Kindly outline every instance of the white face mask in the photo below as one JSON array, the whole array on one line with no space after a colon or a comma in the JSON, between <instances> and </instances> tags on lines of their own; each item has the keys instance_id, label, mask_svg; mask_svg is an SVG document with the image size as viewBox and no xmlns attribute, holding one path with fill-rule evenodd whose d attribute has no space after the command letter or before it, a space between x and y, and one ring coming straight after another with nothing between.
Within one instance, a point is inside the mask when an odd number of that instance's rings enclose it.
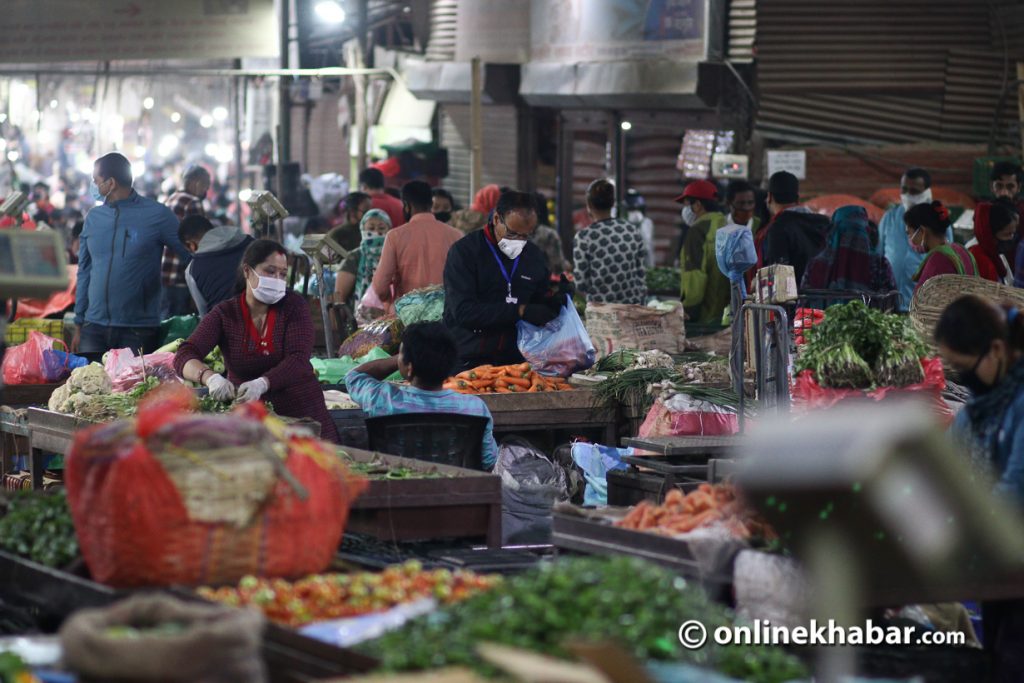
<instances>
[{"instance_id":1,"label":"white face mask","mask_svg":"<svg viewBox=\"0 0 1024 683\"><path fill-rule=\"evenodd\" d=\"M512 240L505 238L498 241L498 246L504 255L513 260L519 256L525 247L526 240Z\"/></svg>"},{"instance_id":2,"label":"white face mask","mask_svg":"<svg viewBox=\"0 0 1024 683\"><path fill-rule=\"evenodd\" d=\"M697 222L698 218L692 208L688 204L682 208L681 215L682 219L688 226L692 226Z\"/></svg>"},{"instance_id":3,"label":"white face mask","mask_svg":"<svg viewBox=\"0 0 1024 683\"><path fill-rule=\"evenodd\" d=\"M643 220L644 216L641 211L633 210L635 211L630 211L627 215L627 220L632 223L636 224L640 224Z\"/></svg>"},{"instance_id":4,"label":"white face mask","mask_svg":"<svg viewBox=\"0 0 1024 683\"><path fill-rule=\"evenodd\" d=\"M258 285L252 289L254 297L259 301L267 305L273 305L280 301L285 295L287 287L285 281L280 279L261 276L257 274L258 280Z\"/></svg>"},{"instance_id":5,"label":"white face mask","mask_svg":"<svg viewBox=\"0 0 1024 683\"><path fill-rule=\"evenodd\" d=\"M901 203L904 209L908 211L916 205L925 204L930 204L933 198L931 189L929 188L917 195L901 194Z\"/></svg>"}]
</instances>

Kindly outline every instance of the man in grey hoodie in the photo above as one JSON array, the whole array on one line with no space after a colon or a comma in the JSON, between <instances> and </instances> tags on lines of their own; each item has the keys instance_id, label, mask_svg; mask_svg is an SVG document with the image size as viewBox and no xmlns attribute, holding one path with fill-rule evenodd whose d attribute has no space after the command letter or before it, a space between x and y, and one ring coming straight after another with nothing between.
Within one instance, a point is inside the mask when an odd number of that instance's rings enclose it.
<instances>
[{"instance_id":1,"label":"man in grey hoodie","mask_svg":"<svg viewBox=\"0 0 1024 683\"><path fill-rule=\"evenodd\" d=\"M237 276L242 257L253 238L234 226L214 227L208 219L199 215L186 217L179 226L179 239L194 256L185 271L186 283L201 317L218 304L240 293L237 288Z\"/></svg>"}]
</instances>

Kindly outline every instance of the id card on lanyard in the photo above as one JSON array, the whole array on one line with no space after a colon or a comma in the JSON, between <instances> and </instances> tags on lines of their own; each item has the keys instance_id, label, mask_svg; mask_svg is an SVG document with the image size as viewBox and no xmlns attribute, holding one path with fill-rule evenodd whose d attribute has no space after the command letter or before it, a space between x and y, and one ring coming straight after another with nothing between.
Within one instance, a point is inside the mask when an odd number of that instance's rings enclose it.
<instances>
[{"instance_id":1,"label":"id card on lanyard","mask_svg":"<svg viewBox=\"0 0 1024 683\"><path fill-rule=\"evenodd\" d=\"M518 304L518 298L512 296L512 281L517 269L520 256L513 260L513 265L510 274L505 267L496 249L490 241L485 240L493 255L507 284L507 295L505 301L506 304Z\"/></svg>"}]
</instances>

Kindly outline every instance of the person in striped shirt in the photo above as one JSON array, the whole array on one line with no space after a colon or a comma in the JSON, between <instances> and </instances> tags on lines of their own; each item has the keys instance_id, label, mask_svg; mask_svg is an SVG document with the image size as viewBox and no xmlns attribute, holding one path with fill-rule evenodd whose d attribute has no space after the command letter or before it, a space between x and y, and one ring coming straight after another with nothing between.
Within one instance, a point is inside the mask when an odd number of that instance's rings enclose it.
<instances>
[{"instance_id":1,"label":"person in striped shirt","mask_svg":"<svg viewBox=\"0 0 1024 683\"><path fill-rule=\"evenodd\" d=\"M477 396L464 395L442 387L445 380L453 374L458 358L458 350L453 337L442 322L415 323L405 329L398 354L389 358L367 362L351 370L344 379L350 396L370 418L412 413L446 413L486 417L488 422L483 435L482 460L485 468L491 469L496 461L497 448L493 435L493 419L485 403ZM383 380L397 371L409 382L408 386L390 383Z\"/></svg>"}]
</instances>

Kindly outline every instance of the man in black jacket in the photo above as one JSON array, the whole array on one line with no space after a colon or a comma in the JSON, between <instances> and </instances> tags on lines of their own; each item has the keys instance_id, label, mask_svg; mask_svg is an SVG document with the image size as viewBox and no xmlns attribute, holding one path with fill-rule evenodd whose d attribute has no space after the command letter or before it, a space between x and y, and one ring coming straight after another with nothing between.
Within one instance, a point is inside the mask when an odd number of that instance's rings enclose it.
<instances>
[{"instance_id":1,"label":"man in black jacket","mask_svg":"<svg viewBox=\"0 0 1024 683\"><path fill-rule=\"evenodd\" d=\"M186 282L200 316L204 315L219 303L236 295L237 275L243 254L253 238L234 226L214 227L206 217L196 215L184 218L179 227L179 239L192 254L193 258L185 272Z\"/></svg>"},{"instance_id":2,"label":"man in black jacket","mask_svg":"<svg viewBox=\"0 0 1024 683\"><path fill-rule=\"evenodd\" d=\"M799 180L792 173L781 171L772 175L769 181L768 206L773 219L765 229L762 257L762 265L787 264L793 266L798 285L802 281L808 262L825 248L830 222L828 217L816 214L799 204Z\"/></svg>"},{"instance_id":3,"label":"man in black jacket","mask_svg":"<svg viewBox=\"0 0 1024 683\"><path fill-rule=\"evenodd\" d=\"M449 251L444 271L445 305L443 320L455 336L459 351L459 369L466 369L485 364L504 365L524 362L517 344L516 322L521 319L540 327L557 317L565 298L562 293L572 291L567 283L552 290L544 253L528 239L537 226L533 195L509 190L501 195L492 219L483 229L469 234L455 243Z\"/></svg>"}]
</instances>

